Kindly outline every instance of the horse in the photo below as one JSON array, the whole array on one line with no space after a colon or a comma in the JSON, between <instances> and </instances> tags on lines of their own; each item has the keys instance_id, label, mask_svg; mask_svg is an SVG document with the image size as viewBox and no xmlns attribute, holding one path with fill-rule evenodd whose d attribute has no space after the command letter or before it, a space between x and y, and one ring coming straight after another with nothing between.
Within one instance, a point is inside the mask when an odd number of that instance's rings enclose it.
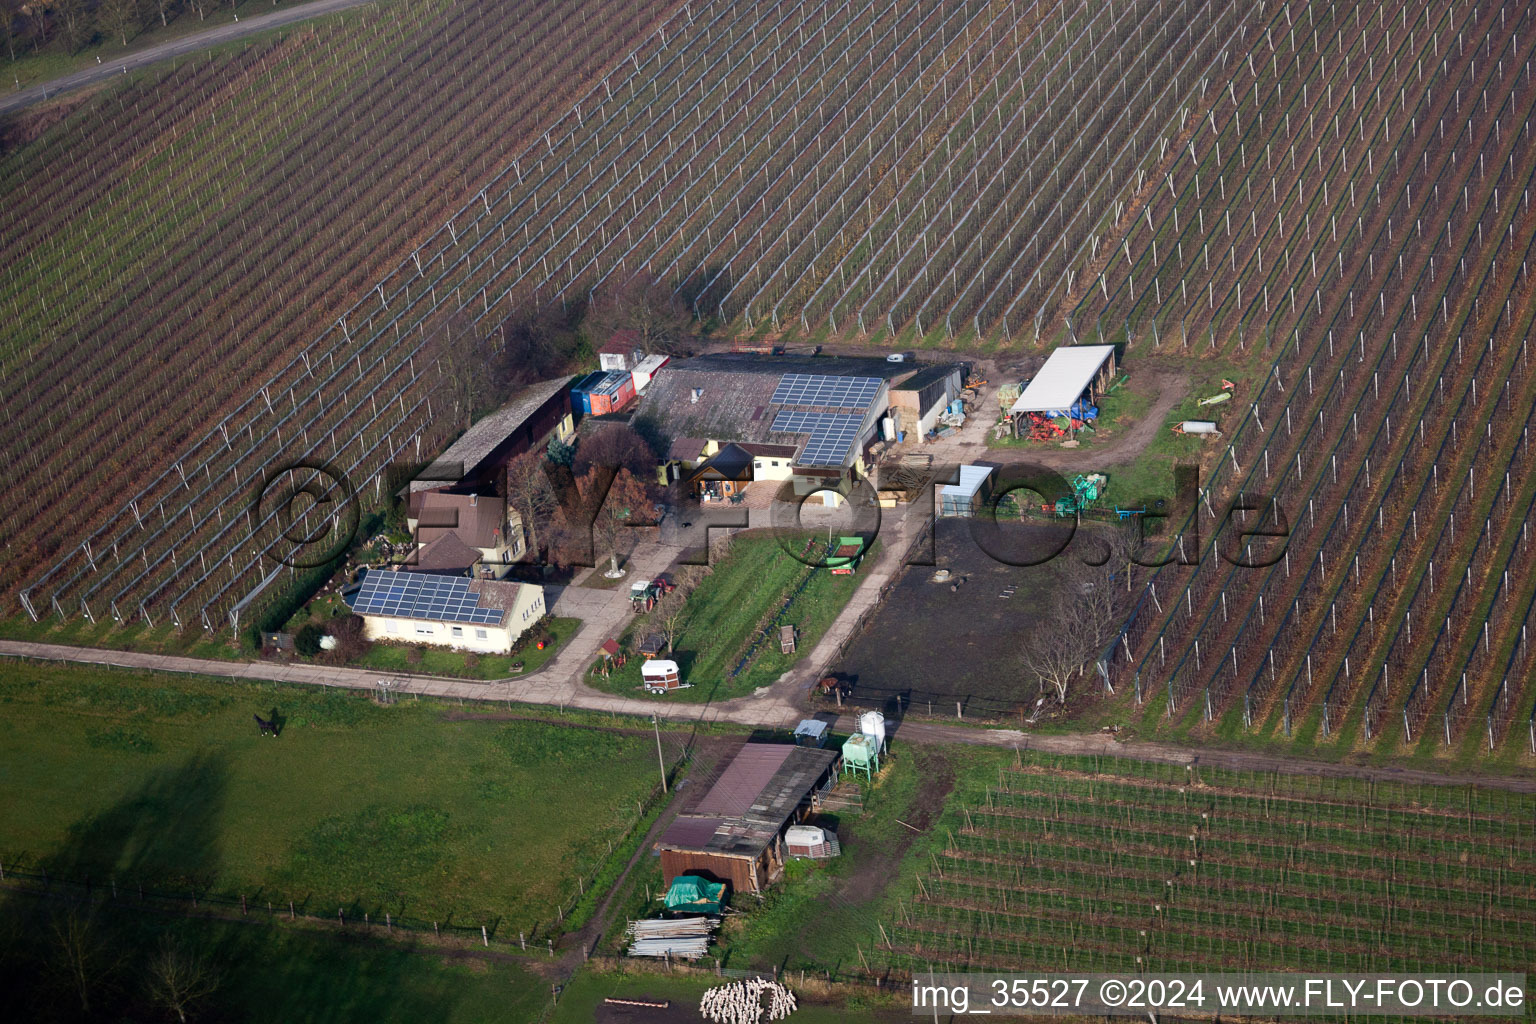
<instances>
[{"instance_id":1,"label":"horse","mask_svg":"<svg viewBox=\"0 0 1536 1024\"><path fill-rule=\"evenodd\" d=\"M277 726L274 721L262 718L258 713L253 716L263 736L269 735L276 739L278 733Z\"/></svg>"}]
</instances>

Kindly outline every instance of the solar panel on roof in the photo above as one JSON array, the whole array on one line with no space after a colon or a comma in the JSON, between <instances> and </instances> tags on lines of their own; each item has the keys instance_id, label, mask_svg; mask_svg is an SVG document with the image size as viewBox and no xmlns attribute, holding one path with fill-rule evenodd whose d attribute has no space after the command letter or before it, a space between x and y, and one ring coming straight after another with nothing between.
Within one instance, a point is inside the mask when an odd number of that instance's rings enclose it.
<instances>
[{"instance_id":1,"label":"solar panel on roof","mask_svg":"<svg viewBox=\"0 0 1536 1024\"><path fill-rule=\"evenodd\" d=\"M872 404L878 394L882 381L877 378L791 373L782 377L771 399L773 404L835 408L866 409Z\"/></svg>"},{"instance_id":2,"label":"solar panel on roof","mask_svg":"<svg viewBox=\"0 0 1536 1024\"><path fill-rule=\"evenodd\" d=\"M501 609L481 608L476 594L470 591L471 580L460 577L441 577L424 574L384 574L373 572L366 576L353 604L354 611L360 614L373 614L407 618L429 618L442 621L490 625L499 623L504 613Z\"/></svg>"},{"instance_id":3,"label":"solar panel on roof","mask_svg":"<svg viewBox=\"0 0 1536 1024\"><path fill-rule=\"evenodd\" d=\"M810 435L797 462L804 465L841 466L857 438L863 417L856 415L782 410L776 415L772 428L776 432L805 433Z\"/></svg>"}]
</instances>

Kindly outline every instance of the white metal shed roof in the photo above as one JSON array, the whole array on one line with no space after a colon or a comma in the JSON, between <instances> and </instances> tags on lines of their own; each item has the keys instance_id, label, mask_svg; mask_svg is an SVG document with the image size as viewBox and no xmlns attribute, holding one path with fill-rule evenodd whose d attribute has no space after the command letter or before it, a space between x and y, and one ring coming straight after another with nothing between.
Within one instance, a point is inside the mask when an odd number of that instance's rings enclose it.
<instances>
[{"instance_id":1,"label":"white metal shed roof","mask_svg":"<svg viewBox=\"0 0 1536 1024\"><path fill-rule=\"evenodd\" d=\"M1115 349L1111 344L1090 346L1069 346L1056 349L1029 385L1010 408L1010 415L1026 412L1038 412L1068 409L1082 394Z\"/></svg>"},{"instance_id":2,"label":"white metal shed roof","mask_svg":"<svg viewBox=\"0 0 1536 1024\"><path fill-rule=\"evenodd\" d=\"M974 496L992 471L992 467L969 465L962 465L959 469L959 484L943 485L938 489L941 500L946 495L968 499Z\"/></svg>"}]
</instances>

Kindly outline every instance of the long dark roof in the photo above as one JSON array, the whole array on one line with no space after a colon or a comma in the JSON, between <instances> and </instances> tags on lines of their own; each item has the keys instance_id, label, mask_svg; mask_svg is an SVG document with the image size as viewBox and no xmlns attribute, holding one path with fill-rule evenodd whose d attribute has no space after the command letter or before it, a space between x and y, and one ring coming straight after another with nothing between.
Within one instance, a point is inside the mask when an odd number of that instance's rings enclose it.
<instances>
[{"instance_id":1,"label":"long dark roof","mask_svg":"<svg viewBox=\"0 0 1536 1024\"><path fill-rule=\"evenodd\" d=\"M513 434L551 398L565 389L571 378L562 377L536 383L523 388L504 406L476 422L435 460L430 468L419 476L425 481L441 481L472 473L504 441ZM411 491L442 486L437 482L411 483Z\"/></svg>"},{"instance_id":2,"label":"long dark roof","mask_svg":"<svg viewBox=\"0 0 1536 1024\"><path fill-rule=\"evenodd\" d=\"M892 386L892 390L909 391L919 391L930 384L941 381L955 373L960 369L959 364L943 364L923 368L910 377Z\"/></svg>"},{"instance_id":3,"label":"long dark roof","mask_svg":"<svg viewBox=\"0 0 1536 1024\"><path fill-rule=\"evenodd\" d=\"M755 856L766 848L837 759L837 751L778 744L747 743L721 773L715 782L688 812L678 816L656 844L661 848L738 856Z\"/></svg>"}]
</instances>

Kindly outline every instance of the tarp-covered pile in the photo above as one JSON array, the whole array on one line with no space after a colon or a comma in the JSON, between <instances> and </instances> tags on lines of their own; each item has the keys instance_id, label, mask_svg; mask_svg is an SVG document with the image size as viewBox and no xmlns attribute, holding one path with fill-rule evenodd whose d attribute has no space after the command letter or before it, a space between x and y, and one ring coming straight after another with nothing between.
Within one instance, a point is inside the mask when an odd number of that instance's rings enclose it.
<instances>
[{"instance_id":1,"label":"tarp-covered pile","mask_svg":"<svg viewBox=\"0 0 1536 1024\"><path fill-rule=\"evenodd\" d=\"M718 916L721 912L725 887L724 883L710 881L702 877L691 875L681 875L675 878L664 899L667 911L714 915Z\"/></svg>"}]
</instances>

